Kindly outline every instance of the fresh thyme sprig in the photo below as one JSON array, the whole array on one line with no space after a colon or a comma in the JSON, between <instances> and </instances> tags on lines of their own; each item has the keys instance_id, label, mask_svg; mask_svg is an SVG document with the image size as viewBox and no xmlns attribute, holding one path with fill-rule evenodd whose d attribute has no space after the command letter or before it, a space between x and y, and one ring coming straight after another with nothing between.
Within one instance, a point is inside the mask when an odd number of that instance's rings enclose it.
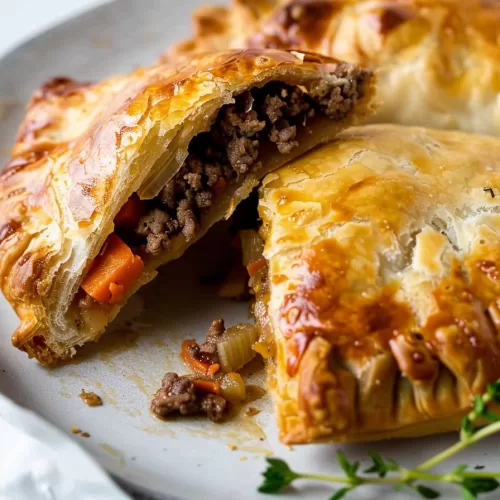
<instances>
[{"instance_id":1,"label":"fresh thyme sprig","mask_svg":"<svg viewBox=\"0 0 500 500\"><path fill-rule=\"evenodd\" d=\"M478 495L496 490L499 486L500 472L471 472L466 465L459 465L447 474L433 474L428 471L467 447L487 437L500 431L500 416L487 408L491 402L500 403L500 381L488 385L486 393L475 398L473 410L462 420L460 441L412 469L403 467L392 459L384 458L373 452L369 454L372 464L361 476L358 472L360 462L350 462L341 451L337 451L337 460L345 475L339 476L305 473L300 473L292 470L285 461L275 458L267 458L268 467L263 474L264 480L258 490L263 493L276 493L298 479L309 479L340 484L344 486L335 491L329 500L339 500L360 485L393 485L395 489L409 488L423 498L430 499L438 498L441 494L421 481L453 484L460 488L462 500L475 500ZM484 422L490 422L485 427L478 429L477 426Z\"/></svg>"}]
</instances>

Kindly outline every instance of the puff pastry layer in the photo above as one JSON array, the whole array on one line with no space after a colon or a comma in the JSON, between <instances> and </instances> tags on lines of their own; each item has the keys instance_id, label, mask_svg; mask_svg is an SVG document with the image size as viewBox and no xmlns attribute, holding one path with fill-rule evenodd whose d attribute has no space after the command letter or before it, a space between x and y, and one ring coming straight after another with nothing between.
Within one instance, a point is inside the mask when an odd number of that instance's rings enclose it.
<instances>
[{"instance_id":1,"label":"puff pastry layer","mask_svg":"<svg viewBox=\"0 0 500 500\"><path fill-rule=\"evenodd\" d=\"M455 132L387 125L371 125L347 130L336 140L267 175L260 190L259 212L263 222L261 234L265 241L264 255L269 265L267 287L259 287L257 299L263 329L271 328L276 342L276 369L271 384L274 389L281 440L288 444L321 441L357 441L429 434L459 428L462 415L469 410L474 396L483 392L487 383L500 378L500 145L497 139ZM261 310L264 301L268 313Z\"/></svg>"},{"instance_id":2,"label":"puff pastry layer","mask_svg":"<svg viewBox=\"0 0 500 500\"><path fill-rule=\"evenodd\" d=\"M234 0L231 9L204 7L194 15L195 37L168 51L164 57L174 59L222 45L228 47L266 47L308 50L332 56L370 68L378 68L379 96L382 104L373 121L462 130L484 134L500 134L500 3L493 1L465 0Z\"/></svg>"},{"instance_id":3,"label":"puff pastry layer","mask_svg":"<svg viewBox=\"0 0 500 500\"><path fill-rule=\"evenodd\" d=\"M21 319L21 324L13 336L13 344L45 364L73 356L76 346L99 338L108 322L115 317L128 296L155 276L157 266L179 256L192 243L179 234L166 252L145 261L142 275L119 303L104 307L95 304L83 314L76 299L83 279L114 228L114 218L134 192L143 200L154 198L181 167L187 156L191 138L209 129L222 106L233 103L234 97L255 87L262 87L271 81L304 88L326 82L334 86L339 82L349 83L349 67L330 58L296 52L250 49L242 51L226 51L193 58L188 63L142 68L128 75L112 78L96 84L79 83L68 79L57 79L47 83L33 95L12 152L12 160L0 174L0 274L2 291ZM323 141L330 139L342 129L371 112L374 85L369 72L362 72L357 102L350 102L350 108L342 119L329 119L318 115L302 126L300 143L286 154L279 154L275 149L262 152L259 170L251 170L231 183L202 218L197 239L216 221L230 214L236 204L248 194L266 172Z\"/></svg>"}]
</instances>

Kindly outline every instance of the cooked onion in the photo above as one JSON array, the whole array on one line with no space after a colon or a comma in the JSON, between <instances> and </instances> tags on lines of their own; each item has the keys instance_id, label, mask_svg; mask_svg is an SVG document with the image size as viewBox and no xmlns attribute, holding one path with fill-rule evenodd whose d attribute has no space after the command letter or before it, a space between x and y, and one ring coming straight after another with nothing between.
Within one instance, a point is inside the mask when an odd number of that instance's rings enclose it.
<instances>
[{"instance_id":1,"label":"cooked onion","mask_svg":"<svg viewBox=\"0 0 500 500\"><path fill-rule=\"evenodd\" d=\"M240 403L245 400L246 396L246 387L244 381L242 377L239 373L234 372L223 375L218 381L219 385L220 384L222 396L226 399L231 403Z\"/></svg>"},{"instance_id":2,"label":"cooked onion","mask_svg":"<svg viewBox=\"0 0 500 500\"><path fill-rule=\"evenodd\" d=\"M219 363L221 367L221 371L225 373L233 372L239 369L252 360L256 353L252 347L258 338L258 332L256 326L249 324L238 324L227 329L217 342L217 347L219 358Z\"/></svg>"},{"instance_id":3,"label":"cooked onion","mask_svg":"<svg viewBox=\"0 0 500 500\"><path fill-rule=\"evenodd\" d=\"M253 345L253 349L265 359L271 358L275 358L276 348L272 328L267 310L266 299L263 295L259 295L256 300L253 309L254 316L255 316L260 334L258 341Z\"/></svg>"}]
</instances>

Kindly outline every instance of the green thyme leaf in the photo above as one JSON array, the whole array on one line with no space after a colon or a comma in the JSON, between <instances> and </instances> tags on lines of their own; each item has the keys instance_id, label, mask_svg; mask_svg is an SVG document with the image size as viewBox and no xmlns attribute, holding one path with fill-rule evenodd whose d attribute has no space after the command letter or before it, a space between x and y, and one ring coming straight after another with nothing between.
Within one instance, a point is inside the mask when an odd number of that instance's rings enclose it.
<instances>
[{"instance_id":1,"label":"green thyme leaf","mask_svg":"<svg viewBox=\"0 0 500 500\"><path fill-rule=\"evenodd\" d=\"M468 416L465 416L462 421L462 425L461 426L463 433L467 436L471 436L473 433L473 426L472 422Z\"/></svg>"},{"instance_id":2,"label":"green thyme leaf","mask_svg":"<svg viewBox=\"0 0 500 500\"><path fill-rule=\"evenodd\" d=\"M492 423L500 421L500 416L492 412L485 409L482 414L482 416Z\"/></svg>"},{"instance_id":3,"label":"green thyme leaf","mask_svg":"<svg viewBox=\"0 0 500 500\"><path fill-rule=\"evenodd\" d=\"M498 381L487 385L487 393L491 398L494 402L500 403L500 381Z\"/></svg>"},{"instance_id":4,"label":"green thyme leaf","mask_svg":"<svg viewBox=\"0 0 500 500\"><path fill-rule=\"evenodd\" d=\"M356 474L358 470L360 464L359 461L355 461L357 462L353 462L351 465L352 476L350 477L356 477Z\"/></svg>"},{"instance_id":5,"label":"green thyme leaf","mask_svg":"<svg viewBox=\"0 0 500 500\"><path fill-rule=\"evenodd\" d=\"M428 487L423 485L416 485L415 489L423 498L430 499L434 499L439 497L440 493L431 488Z\"/></svg>"},{"instance_id":6,"label":"green thyme leaf","mask_svg":"<svg viewBox=\"0 0 500 500\"><path fill-rule=\"evenodd\" d=\"M453 470L454 473L456 474L460 474L465 471L468 467L467 465L461 464L462 465L457 465Z\"/></svg>"},{"instance_id":7,"label":"green thyme leaf","mask_svg":"<svg viewBox=\"0 0 500 500\"><path fill-rule=\"evenodd\" d=\"M389 471L396 471L400 470L400 466L393 460L389 458L385 459L381 457L381 455L375 452L369 452L369 456L371 457L373 464L372 466L364 471L366 473L377 473L381 477L385 477Z\"/></svg>"},{"instance_id":8,"label":"green thyme leaf","mask_svg":"<svg viewBox=\"0 0 500 500\"><path fill-rule=\"evenodd\" d=\"M339 500L345 497L345 495L353 488L349 487L346 487L336 491L330 498L329 500Z\"/></svg>"},{"instance_id":9,"label":"green thyme leaf","mask_svg":"<svg viewBox=\"0 0 500 500\"><path fill-rule=\"evenodd\" d=\"M266 458L269 465L265 472L262 474L265 479L257 490L263 493L275 493L279 491L284 487L290 484L294 480L301 476L292 471L286 462L280 459L272 458Z\"/></svg>"},{"instance_id":10,"label":"green thyme leaf","mask_svg":"<svg viewBox=\"0 0 500 500\"><path fill-rule=\"evenodd\" d=\"M474 411L475 411L477 415L482 415L486 408L486 406L482 396L476 396L474 400Z\"/></svg>"},{"instance_id":11,"label":"green thyme leaf","mask_svg":"<svg viewBox=\"0 0 500 500\"><path fill-rule=\"evenodd\" d=\"M482 493L490 492L496 490L500 484L498 481L492 478L475 478L465 477L461 483L461 485L472 493L476 495Z\"/></svg>"},{"instance_id":12,"label":"green thyme leaf","mask_svg":"<svg viewBox=\"0 0 500 500\"><path fill-rule=\"evenodd\" d=\"M345 473L345 474L349 476L351 468L350 469L350 464L347 459L347 458L342 451L338 450L337 453L337 459L339 464Z\"/></svg>"},{"instance_id":13,"label":"green thyme leaf","mask_svg":"<svg viewBox=\"0 0 500 500\"><path fill-rule=\"evenodd\" d=\"M462 487L461 488L461 496L462 500L474 500L478 497L476 495L466 488Z\"/></svg>"},{"instance_id":14,"label":"green thyme leaf","mask_svg":"<svg viewBox=\"0 0 500 500\"><path fill-rule=\"evenodd\" d=\"M359 467L359 462L354 462L350 463L345 455L342 451L338 450L337 453L337 458L340 465L343 470L347 476L351 479L357 479L356 473Z\"/></svg>"},{"instance_id":15,"label":"green thyme leaf","mask_svg":"<svg viewBox=\"0 0 500 500\"><path fill-rule=\"evenodd\" d=\"M385 462L386 468L387 466L388 471L399 471L401 468L401 466L394 460L390 458L386 458Z\"/></svg>"},{"instance_id":16,"label":"green thyme leaf","mask_svg":"<svg viewBox=\"0 0 500 500\"><path fill-rule=\"evenodd\" d=\"M368 473L377 473L381 477L385 477L388 471L388 469L382 457L378 453L374 452L368 452L373 462L373 466L363 472Z\"/></svg>"}]
</instances>

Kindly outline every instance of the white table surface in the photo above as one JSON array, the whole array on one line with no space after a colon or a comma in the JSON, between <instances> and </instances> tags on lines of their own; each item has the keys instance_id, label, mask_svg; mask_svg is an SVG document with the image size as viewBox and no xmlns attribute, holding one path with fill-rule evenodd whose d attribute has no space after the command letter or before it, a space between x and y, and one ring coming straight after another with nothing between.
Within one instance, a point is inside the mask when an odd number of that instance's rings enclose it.
<instances>
[{"instance_id":1,"label":"white table surface","mask_svg":"<svg viewBox=\"0 0 500 500\"><path fill-rule=\"evenodd\" d=\"M110 0L0 0L0 57L19 45L63 20L76 15L97 5L104 3Z\"/></svg>"}]
</instances>

